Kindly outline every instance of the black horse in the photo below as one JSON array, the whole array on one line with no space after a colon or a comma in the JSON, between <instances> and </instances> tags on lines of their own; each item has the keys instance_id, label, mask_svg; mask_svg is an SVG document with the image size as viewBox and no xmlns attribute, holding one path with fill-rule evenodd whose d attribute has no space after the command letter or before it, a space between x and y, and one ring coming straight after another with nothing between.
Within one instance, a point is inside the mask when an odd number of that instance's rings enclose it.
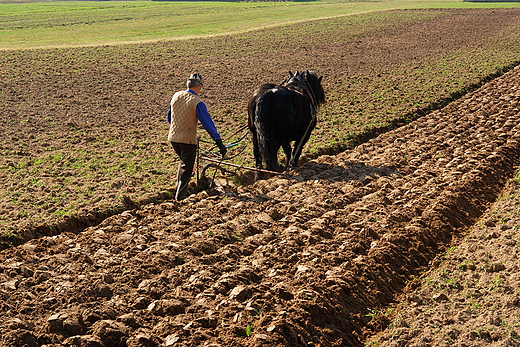
<instances>
[{"instance_id":1,"label":"black horse","mask_svg":"<svg viewBox=\"0 0 520 347\"><path fill-rule=\"evenodd\" d=\"M322 77L318 77L313 71L304 70L293 75L291 71L289 76L281 85L269 84L264 84L255 91L248 104L248 125L253 137L254 155L257 169L263 169L263 160L268 171L282 172L278 161L278 149L282 147L286 157L285 168L296 166L302 150L316 124L317 107L326 100L321 83ZM261 172L257 172L256 180L265 177ZM291 147L290 141L294 141L294 151Z\"/></svg>"}]
</instances>

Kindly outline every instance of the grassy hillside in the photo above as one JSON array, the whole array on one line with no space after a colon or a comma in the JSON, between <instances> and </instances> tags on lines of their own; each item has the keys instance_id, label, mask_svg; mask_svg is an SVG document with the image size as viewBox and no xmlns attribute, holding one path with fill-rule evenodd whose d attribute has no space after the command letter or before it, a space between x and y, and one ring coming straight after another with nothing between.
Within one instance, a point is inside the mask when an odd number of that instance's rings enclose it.
<instances>
[{"instance_id":1,"label":"grassy hillside","mask_svg":"<svg viewBox=\"0 0 520 347\"><path fill-rule=\"evenodd\" d=\"M323 0L307 2L213 2L195 1L189 2L107 1L47 2L5 3L0 4L0 50L53 47L87 46L188 38L250 31L262 28L318 19L393 9L436 8L471 8L520 6L520 3L470 3L452 0L439 0L435 1L419 0L363 1L352 2L348 1Z\"/></svg>"}]
</instances>

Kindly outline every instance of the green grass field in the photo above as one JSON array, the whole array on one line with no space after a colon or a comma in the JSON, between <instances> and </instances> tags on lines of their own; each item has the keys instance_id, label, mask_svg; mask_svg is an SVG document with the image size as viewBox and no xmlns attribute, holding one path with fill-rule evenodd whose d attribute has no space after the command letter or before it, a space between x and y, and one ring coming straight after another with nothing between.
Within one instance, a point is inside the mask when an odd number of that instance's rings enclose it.
<instances>
[{"instance_id":1,"label":"green grass field","mask_svg":"<svg viewBox=\"0 0 520 347\"><path fill-rule=\"evenodd\" d=\"M394 9L516 7L520 6L519 2L503 3L473 3L454 0L401 0L356 2L323 0L308 2L160 2L140 1L115 1L29 2L0 4L0 50L38 48L88 46L106 45L189 38L250 31L256 29L310 20Z\"/></svg>"}]
</instances>

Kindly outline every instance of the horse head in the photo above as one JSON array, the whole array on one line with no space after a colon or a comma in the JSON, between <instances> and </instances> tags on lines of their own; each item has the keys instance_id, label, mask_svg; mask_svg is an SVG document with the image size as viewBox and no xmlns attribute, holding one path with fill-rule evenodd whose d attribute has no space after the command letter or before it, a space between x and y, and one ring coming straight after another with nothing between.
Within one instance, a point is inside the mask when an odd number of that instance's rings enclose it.
<instances>
[{"instance_id":1,"label":"horse head","mask_svg":"<svg viewBox=\"0 0 520 347\"><path fill-rule=\"evenodd\" d=\"M300 73L299 80L305 81L312 90L317 105L321 104L321 103L325 102L325 94L321 83L323 76L318 77L314 71L305 70Z\"/></svg>"},{"instance_id":2,"label":"horse head","mask_svg":"<svg viewBox=\"0 0 520 347\"><path fill-rule=\"evenodd\" d=\"M318 77L314 71L306 70L298 71L294 74L289 70L289 77L280 85L287 87L292 87L298 89L299 85L300 87L299 89L310 89L307 94L312 94L309 95L315 104L317 106L325 101L325 94L323 89L321 85L322 78L323 76ZM304 86L306 88L301 88Z\"/></svg>"}]
</instances>

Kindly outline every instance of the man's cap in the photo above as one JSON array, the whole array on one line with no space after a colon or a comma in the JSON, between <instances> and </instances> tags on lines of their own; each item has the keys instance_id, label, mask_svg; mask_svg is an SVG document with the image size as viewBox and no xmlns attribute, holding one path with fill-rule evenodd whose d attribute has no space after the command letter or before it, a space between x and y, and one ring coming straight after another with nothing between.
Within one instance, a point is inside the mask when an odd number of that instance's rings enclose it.
<instances>
[{"instance_id":1,"label":"man's cap","mask_svg":"<svg viewBox=\"0 0 520 347\"><path fill-rule=\"evenodd\" d=\"M191 74L188 79L188 81L195 82L199 83L200 85L204 84L202 82L202 76L197 72L192 74Z\"/></svg>"}]
</instances>

